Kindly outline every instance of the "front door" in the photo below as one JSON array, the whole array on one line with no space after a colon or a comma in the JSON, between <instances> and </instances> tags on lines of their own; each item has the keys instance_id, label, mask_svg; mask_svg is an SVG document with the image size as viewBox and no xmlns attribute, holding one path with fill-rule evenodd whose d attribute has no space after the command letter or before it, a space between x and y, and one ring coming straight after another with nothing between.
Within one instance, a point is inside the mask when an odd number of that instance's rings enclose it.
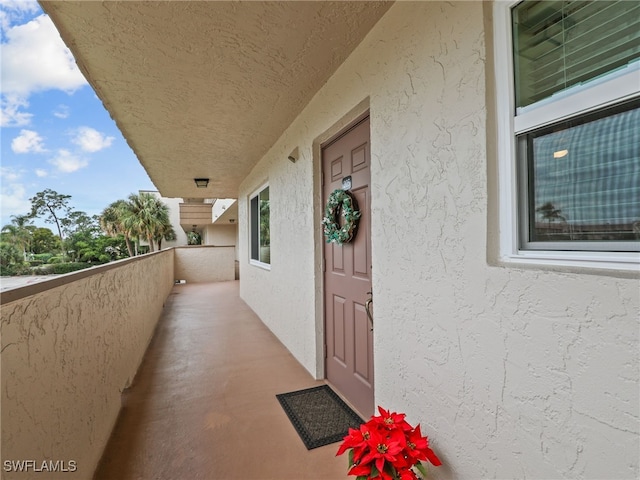
<instances>
[{"instance_id":1,"label":"front door","mask_svg":"<svg viewBox=\"0 0 640 480\"><path fill-rule=\"evenodd\" d=\"M323 194L324 205L334 189L345 189L351 192L357 203L361 215L355 236L351 242L340 245L336 243L325 243L324 249L325 325L326 356L326 378L365 418L374 413L373 341L372 322L367 316L366 303L370 296L371 288L370 196L370 133L369 118L368 117L322 148Z\"/></svg>"}]
</instances>

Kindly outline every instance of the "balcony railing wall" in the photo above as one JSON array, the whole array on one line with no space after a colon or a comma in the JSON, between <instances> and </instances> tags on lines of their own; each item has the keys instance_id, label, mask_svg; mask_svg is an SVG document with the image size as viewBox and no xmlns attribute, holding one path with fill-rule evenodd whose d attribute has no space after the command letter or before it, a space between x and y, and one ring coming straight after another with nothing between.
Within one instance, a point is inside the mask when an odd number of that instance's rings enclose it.
<instances>
[{"instance_id":1,"label":"balcony railing wall","mask_svg":"<svg viewBox=\"0 0 640 480\"><path fill-rule=\"evenodd\" d=\"M189 283L213 282L218 281L229 281L235 279L235 246L184 246L186 247L175 247L175 278L178 280L184 280Z\"/></svg>"},{"instance_id":2,"label":"balcony railing wall","mask_svg":"<svg viewBox=\"0 0 640 480\"><path fill-rule=\"evenodd\" d=\"M133 380L174 282L174 248L58 277L48 281L3 293L0 329L2 346L1 363L2 385L1 403L2 415L2 479L70 478L67 470L76 470L73 478L90 479L105 447L121 407L121 393ZM27 470L17 474L16 469Z\"/></svg>"}]
</instances>

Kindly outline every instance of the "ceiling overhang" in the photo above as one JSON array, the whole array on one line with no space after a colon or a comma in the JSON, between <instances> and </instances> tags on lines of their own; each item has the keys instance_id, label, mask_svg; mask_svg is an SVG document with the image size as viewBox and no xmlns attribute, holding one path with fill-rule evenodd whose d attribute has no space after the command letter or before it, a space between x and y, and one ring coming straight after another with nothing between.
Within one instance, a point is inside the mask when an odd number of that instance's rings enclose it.
<instances>
[{"instance_id":1,"label":"ceiling overhang","mask_svg":"<svg viewBox=\"0 0 640 480\"><path fill-rule=\"evenodd\" d=\"M387 2L349 1L276 2L172 1L41 1L42 8L50 16L85 76L100 98L160 193L165 197L220 198L237 198L239 184L391 5ZM193 178L210 178L208 188L196 188Z\"/></svg>"}]
</instances>

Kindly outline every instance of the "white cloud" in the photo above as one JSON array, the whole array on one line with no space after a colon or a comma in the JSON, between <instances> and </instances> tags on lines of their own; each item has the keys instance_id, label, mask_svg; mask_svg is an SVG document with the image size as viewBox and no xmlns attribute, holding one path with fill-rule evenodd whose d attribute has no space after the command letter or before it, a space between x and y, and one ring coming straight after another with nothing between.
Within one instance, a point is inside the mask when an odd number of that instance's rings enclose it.
<instances>
[{"instance_id":1,"label":"white cloud","mask_svg":"<svg viewBox=\"0 0 640 480\"><path fill-rule=\"evenodd\" d=\"M0 21L1 31L0 82L2 86L0 127L17 127L29 125L33 115L23 110L29 106L28 100L31 93L53 89L60 89L71 93L87 84L76 64L70 51L64 44L49 17L43 14L26 23L18 24L26 15L30 16L40 11L37 1L21 0L0 0Z\"/></svg>"},{"instance_id":2,"label":"white cloud","mask_svg":"<svg viewBox=\"0 0 640 480\"><path fill-rule=\"evenodd\" d=\"M36 0L0 0L0 6L4 10L12 13L12 14L24 12L27 13L33 13L37 12L39 8Z\"/></svg>"},{"instance_id":3,"label":"white cloud","mask_svg":"<svg viewBox=\"0 0 640 480\"><path fill-rule=\"evenodd\" d=\"M28 130L21 130L20 135L14 138L11 144L11 147L14 153L20 154L27 153L44 153L46 150L43 145L43 139L36 131Z\"/></svg>"},{"instance_id":4,"label":"white cloud","mask_svg":"<svg viewBox=\"0 0 640 480\"><path fill-rule=\"evenodd\" d=\"M25 14L33 14L39 11L39 6L36 0L0 0L0 22L3 32L7 31L11 25L22 19Z\"/></svg>"},{"instance_id":5,"label":"white cloud","mask_svg":"<svg viewBox=\"0 0 640 480\"><path fill-rule=\"evenodd\" d=\"M62 104L57 106L57 108L53 113L54 116L61 119L65 119L69 117L70 111L69 107L66 105Z\"/></svg>"},{"instance_id":6,"label":"white cloud","mask_svg":"<svg viewBox=\"0 0 640 480\"><path fill-rule=\"evenodd\" d=\"M29 213L31 209L31 203L27 197L26 199L26 192L24 186L21 184L3 184L0 194L1 213L3 218L13 215L23 215Z\"/></svg>"},{"instance_id":7,"label":"white cloud","mask_svg":"<svg viewBox=\"0 0 640 480\"><path fill-rule=\"evenodd\" d=\"M26 100L15 95L3 95L0 101L0 127L17 127L29 125L31 120L32 114L20 110L21 106L27 108L29 104Z\"/></svg>"},{"instance_id":8,"label":"white cloud","mask_svg":"<svg viewBox=\"0 0 640 480\"><path fill-rule=\"evenodd\" d=\"M71 92L87 84L76 64L71 53L63 42L49 17L43 14L24 24L11 26L6 30L2 45L1 72L1 81L4 94L12 94L27 99L31 93L51 89L58 89Z\"/></svg>"},{"instance_id":9,"label":"white cloud","mask_svg":"<svg viewBox=\"0 0 640 480\"><path fill-rule=\"evenodd\" d=\"M76 130L75 135L72 140L72 142L79 146L84 152L96 152L108 147L112 144L114 137L107 136L90 127L81 127Z\"/></svg>"},{"instance_id":10,"label":"white cloud","mask_svg":"<svg viewBox=\"0 0 640 480\"><path fill-rule=\"evenodd\" d=\"M0 167L0 178L5 182L14 182L21 178L22 175L23 174L10 167Z\"/></svg>"},{"instance_id":11,"label":"white cloud","mask_svg":"<svg viewBox=\"0 0 640 480\"><path fill-rule=\"evenodd\" d=\"M71 173L88 166L89 162L85 159L73 154L65 149L59 149L57 156L50 160L50 163L54 165L60 172Z\"/></svg>"},{"instance_id":12,"label":"white cloud","mask_svg":"<svg viewBox=\"0 0 640 480\"><path fill-rule=\"evenodd\" d=\"M46 170L42 169L36 169L35 172L37 176L41 178L44 177L48 176L48 172Z\"/></svg>"},{"instance_id":13,"label":"white cloud","mask_svg":"<svg viewBox=\"0 0 640 480\"><path fill-rule=\"evenodd\" d=\"M31 209L31 204L28 198L26 198L26 191L23 185L17 181L23 176L20 172L8 167L0 167L0 178L2 179L0 191L0 202L1 216L6 219L11 215L27 214Z\"/></svg>"}]
</instances>

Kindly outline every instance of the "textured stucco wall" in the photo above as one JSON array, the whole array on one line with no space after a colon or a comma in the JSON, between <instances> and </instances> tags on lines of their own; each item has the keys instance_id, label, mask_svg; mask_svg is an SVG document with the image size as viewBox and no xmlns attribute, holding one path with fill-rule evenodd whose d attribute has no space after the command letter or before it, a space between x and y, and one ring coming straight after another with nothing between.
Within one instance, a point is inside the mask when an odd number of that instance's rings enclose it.
<instances>
[{"instance_id":1,"label":"textured stucco wall","mask_svg":"<svg viewBox=\"0 0 640 480\"><path fill-rule=\"evenodd\" d=\"M237 241L237 225L217 225L213 224L205 227L203 231L203 244L218 246L235 246Z\"/></svg>"},{"instance_id":2,"label":"textured stucco wall","mask_svg":"<svg viewBox=\"0 0 640 480\"><path fill-rule=\"evenodd\" d=\"M91 479L121 407L121 393L133 379L161 313L163 305L173 286L173 250L121 262L118 266L98 267L88 278L85 271L68 275L69 280L79 275L79 279L3 305L1 313L2 455L3 479L51 479L66 478ZM33 468L27 473L6 472L4 461L35 460L39 469L43 461L64 462L60 467L69 468L69 462L74 461L78 470L74 473L34 472Z\"/></svg>"},{"instance_id":3,"label":"textured stucco wall","mask_svg":"<svg viewBox=\"0 0 640 480\"><path fill-rule=\"evenodd\" d=\"M372 230L376 402L388 408L407 412L410 422L420 422L446 466L431 470L435 478L637 478L639 441L639 280L588 270L554 272L540 268L499 267L488 264L488 232L495 181L495 158L486 154L494 127L485 100L493 73L486 68L485 12L482 2L397 2L287 130L242 184L239 202L241 296L310 372L322 375L321 336L320 199L316 142L360 111L368 99L371 114ZM248 264L247 196L264 181L269 181L271 204L271 271ZM294 147L300 148L300 160L294 165L285 158Z\"/></svg>"},{"instance_id":4,"label":"textured stucco wall","mask_svg":"<svg viewBox=\"0 0 640 480\"><path fill-rule=\"evenodd\" d=\"M234 280L235 276L235 247L193 246L175 248L175 280L184 280L190 283L197 283Z\"/></svg>"}]
</instances>

